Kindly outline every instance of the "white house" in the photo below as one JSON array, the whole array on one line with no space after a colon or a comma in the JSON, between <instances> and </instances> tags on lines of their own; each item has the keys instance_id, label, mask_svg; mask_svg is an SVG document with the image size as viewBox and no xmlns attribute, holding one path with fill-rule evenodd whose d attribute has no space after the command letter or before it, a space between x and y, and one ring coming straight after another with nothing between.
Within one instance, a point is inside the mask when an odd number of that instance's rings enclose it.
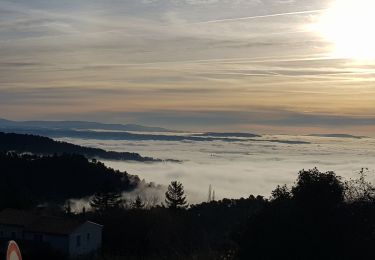
<instances>
[{"instance_id":1,"label":"white house","mask_svg":"<svg viewBox=\"0 0 375 260\"><path fill-rule=\"evenodd\" d=\"M96 253L100 249L102 241L102 225L88 221L79 221L75 219L42 215L43 214L37 214L27 211L15 210L11 209L7 209L0 212L0 238L7 239L30 241L38 243L42 243L50 246L51 248L70 256L76 256Z\"/></svg>"}]
</instances>

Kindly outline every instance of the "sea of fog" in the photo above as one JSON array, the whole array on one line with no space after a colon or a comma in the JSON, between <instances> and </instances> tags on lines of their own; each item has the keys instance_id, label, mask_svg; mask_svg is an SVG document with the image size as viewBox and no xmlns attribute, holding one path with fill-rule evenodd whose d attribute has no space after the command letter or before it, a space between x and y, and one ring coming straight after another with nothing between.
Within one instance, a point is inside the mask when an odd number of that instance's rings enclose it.
<instances>
[{"instance_id":1,"label":"sea of fog","mask_svg":"<svg viewBox=\"0 0 375 260\"><path fill-rule=\"evenodd\" d=\"M291 185L296 180L299 170L317 167L322 171L335 171L338 175L348 178L355 178L361 168L369 168L368 177L370 181L375 180L375 138L341 138L281 135L265 135L255 139L240 138L234 141L217 140L211 141L156 141L102 140L66 138L58 139L81 145L102 148L106 150L136 152L144 156L150 156L162 159L177 159L183 161L179 163L168 162L154 163L147 163L112 161L103 161L107 166L134 174L147 181L165 185L174 180L182 181L190 203L194 203L207 200L209 184L214 188L217 199L247 197L251 194L269 196L271 191L278 185L285 184ZM288 142L274 142L279 140Z\"/></svg>"}]
</instances>

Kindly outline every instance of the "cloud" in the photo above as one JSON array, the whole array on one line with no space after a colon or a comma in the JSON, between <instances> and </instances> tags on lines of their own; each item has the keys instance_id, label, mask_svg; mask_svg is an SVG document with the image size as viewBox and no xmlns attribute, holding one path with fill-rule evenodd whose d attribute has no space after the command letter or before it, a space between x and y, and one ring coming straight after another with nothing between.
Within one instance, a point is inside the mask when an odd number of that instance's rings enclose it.
<instances>
[{"instance_id":1,"label":"cloud","mask_svg":"<svg viewBox=\"0 0 375 260\"><path fill-rule=\"evenodd\" d=\"M128 118L147 124L146 118L154 124L158 122L180 128L193 124L203 127L210 125L218 128L245 127L239 122L250 122L270 124L253 120L253 112L263 115L262 111L277 108L284 111L291 111L304 115L352 115L356 118L372 116L375 102L375 95L372 87L375 71L373 64L357 64L348 60L331 58L329 54L332 46L308 25L319 19L318 11L326 7L322 1L227 0L195 1L156 0L152 1L96 1L86 0L70 2L34 0L10 1L0 1L0 36L0 91L2 95L0 107L4 116L14 118L42 118L91 116L100 121L109 118L123 120ZM308 123L296 116L294 121L287 118L284 125L319 125L316 118L307 118ZM128 117L119 115L124 111L130 113ZM330 119L320 120L330 126ZM274 120L274 125L281 126L281 122ZM181 120L181 116L186 116L186 121Z\"/></svg>"},{"instance_id":2,"label":"cloud","mask_svg":"<svg viewBox=\"0 0 375 260\"><path fill-rule=\"evenodd\" d=\"M233 18L222 19L216 20L212 20L198 23L200 24L209 23L213 23L230 22L248 20L257 19L268 18L284 16L288 16L309 14L313 14L322 12L324 9L320 10L313 10L303 11L289 12L283 13L269 14L252 16Z\"/></svg>"},{"instance_id":3,"label":"cloud","mask_svg":"<svg viewBox=\"0 0 375 260\"><path fill-rule=\"evenodd\" d=\"M207 142L192 142L186 143L182 142L142 141L138 142L120 141L107 141L68 139L64 140L90 146L119 151L125 151L131 144L131 150L143 154L160 158L175 158L185 161L180 164L169 163L151 164L146 164L115 162L106 162L106 164L117 169L125 170L132 174L136 174L148 181L153 181L159 184L167 185L174 180L179 180L184 184L190 203L205 201L207 197L209 184L213 185L219 199L226 197L238 198L242 196L247 197L251 194L269 196L271 191L278 185L285 184L291 185L296 179L299 170L317 167L322 171L332 170L346 178L356 177L359 170L363 167L367 167L371 170L368 176L370 181L375 180L373 172L375 168L373 158L375 154L371 148L374 144L374 138L356 139L325 138L302 136L271 136L263 137L268 139L279 138L310 142L310 144L292 145L278 143L256 142L248 142L244 141L233 143L223 143L219 141Z\"/></svg>"}]
</instances>

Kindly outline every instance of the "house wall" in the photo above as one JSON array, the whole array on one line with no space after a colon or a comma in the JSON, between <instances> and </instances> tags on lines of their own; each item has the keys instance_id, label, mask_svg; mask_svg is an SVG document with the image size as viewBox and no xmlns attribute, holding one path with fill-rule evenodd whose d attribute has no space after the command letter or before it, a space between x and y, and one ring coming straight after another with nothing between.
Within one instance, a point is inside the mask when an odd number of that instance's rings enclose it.
<instances>
[{"instance_id":1,"label":"house wall","mask_svg":"<svg viewBox=\"0 0 375 260\"><path fill-rule=\"evenodd\" d=\"M85 222L69 235L57 235L42 233L30 232L24 231L22 227L13 226L5 225L0 225L0 239L3 238L19 240L25 240L46 243L50 245L54 249L71 256L76 256L88 254L97 252L101 248L102 240L102 226L95 223L89 222Z\"/></svg>"},{"instance_id":2,"label":"house wall","mask_svg":"<svg viewBox=\"0 0 375 260\"><path fill-rule=\"evenodd\" d=\"M87 222L82 224L79 228L69 235L69 253L71 256L75 256L93 253L97 252L100 248L102 243L102 226L91 222Z\"/></svg>"},{"instance_id":3,"label":"house wall","mask_svg":"<svg viewBox=\"0 0 375 260\"><path fill-rule=\"evenodd\" d=\"M67 254L69 254L69 236L67 235L57 235L41 233L29 232L25 232L24 235L25 240L40 242L48 244L52 248L60 252Z\"/></svg>"},{"instance_id":4,"label":"house wall","mask_svg":"<svg viewBox=\"0 0 375 260\"><path fill-rule=\"evenodd\" d=\"M0 225L0 238L14 239L15 240L19 239L23 239L23 229L22 227L6 225Z\"/></svg>"}]
</instances>

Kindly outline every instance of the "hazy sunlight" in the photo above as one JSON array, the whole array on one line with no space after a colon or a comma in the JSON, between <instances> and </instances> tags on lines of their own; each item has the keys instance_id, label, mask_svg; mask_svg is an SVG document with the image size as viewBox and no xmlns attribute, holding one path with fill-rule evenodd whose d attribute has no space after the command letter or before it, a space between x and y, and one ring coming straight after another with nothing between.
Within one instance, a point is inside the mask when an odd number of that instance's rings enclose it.
<instances>
[{"instance_id":1,"label":"hazy sunlight","mask_svg":"<svg viewBox=\"0 0 375 260\"><path fill-rule=\"evenodd\" d=\"M337 0L332 3L330 7L322 16L318 24L318 30L330 41L335 45L335 49L333 51L334 55L339 57L356 59L361 60L375 60L375 35L373 32L373 27L375 24L375 1L371 0Z\"/></svg>"}]
</instances>

